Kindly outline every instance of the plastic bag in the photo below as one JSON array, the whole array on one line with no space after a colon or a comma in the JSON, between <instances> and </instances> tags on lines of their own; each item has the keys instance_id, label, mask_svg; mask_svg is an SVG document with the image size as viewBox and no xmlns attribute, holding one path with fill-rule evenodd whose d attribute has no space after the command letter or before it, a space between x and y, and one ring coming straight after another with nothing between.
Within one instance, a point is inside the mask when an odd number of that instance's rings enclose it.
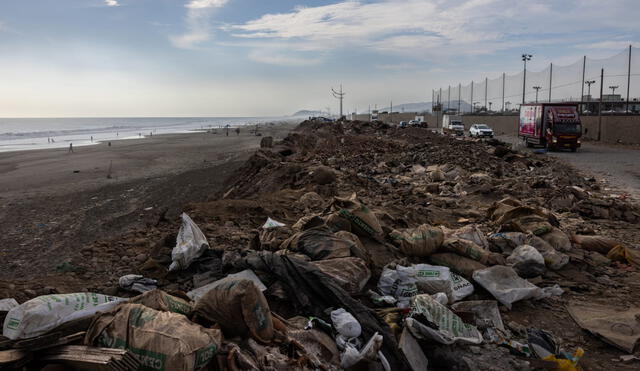
<instances>
[{"instance_id":1,"label":"plastic bag","mask_svg":"<svg viewBox=\"0 0 640 371\"><path fill-rule=\"evenodd\" d=\"M527 234L519 232L509 232L505 233L497 233L490 236L491 243L501 248L503 252L511 253L511 251L521 245L529 245L534 247L543 257L546 267L552 270L559 270L565 266L570 260L569 256L556 250L546 241L539 237L532 234Z\"/></svg>"},{"instance_id":2,"label":"plastic bag","mask_svg":"<svg viewBox=\"0 0 640 371\"><path fill-rule=\"evenodd\" d=\"M267 220L265 223L262 227L264 229L268 229L280 227L284 227L286 225L283 223L281 223L272 219L269 216Z\"/></svg>"},{"instance_id":3,"label":"plastic bag","mask_svg":"<svg viewBox=\"0 0 640 371\"><path fill-rule=\"evenodd\" d=\"M431 296L432 298L439 303L443 305L447 305L449 300L448 295L442 292L440 292L432 295Z\"/></svg>"},{"instance_id":4,"label":"plastic bag","mask_svg":"<svg viewBox=\"0 0 640 371\"><path fill-rule=\"evenodd\" d=\"M386 370L390 370L390 366L380 351L383 343L383 336L376 332L359 352L356 347L348 343L347 343L344 351L341 355L341 368L347 369L363 361L373 362L380 359L384 369Z\"/></svg>"},{"instance_id":5,"label":"plastic bag","mask_svg":"<svg viewBox=\"0 0 640 371\"><path fill-rule=\"evenodd\" d=\"M534 247L527 245L521 245L513 251L513 252L507 259L507 263L514 268L520 277L529 278L543 274L546 270L543 256Z\"/></svg>"},{"instance_id":6,"label":"plastic bag","mask_svg":"<svg viewBox=\"0 0 640 371\"><path fill-rule=\"evenodd\" d=\"M517 301L532 298L539 298L544 295L542 290L536 286L518 276L516 272L513 268L505 266L495 266L481 270L478 270L473 273L473 279L493 295L497 300L511 310L511 304Z\"/></svg>"},{"instance_id":7,"label":"plastic bag","mask_svg":"<svg viewBox=\"0 0 640 371\"><path fill-rule=\"evenodd\" d=\"M420 292L431 294L444 293L448 296L450 303L456 302L473 293L474 289L472 284L468 281L455 273L451 273L449 267L440 266L436 266L425 264L418 264L410 267L415 270L416 284Z\"/></svg>"},{"instance_id":8,"label":"plastic bag","mask_svg":"<svg viewBox=\"0 0 640 371\"><path fill-rule=\"evenodd\" d=\"M74 294L47 295L34 298L10 310L5 319L3 329L3 335L11 340L29 338L42 335L64 323L77 319L90 316L100 311L110 310L120 302L126 301L129 299L92 293L72 293Z\"/></svg>"},{"instance_id":9,"label":"plastic bag","mask_svg":"<svg viewBox=\"0 0 640 371\"><path fill-rule=\"evenodd\" d=\"M406 308L409 306L411 298L417 294L415 271L407 267L397 266L395 270L387 268L384 269L380 277L378 288L383 295L390 295L394 297L398 300L397 307Z\"/></svg>"},{"instance_id":10,"label":"plastic bag","mask_svg":"<svg viewBox=\"0 0 640 371\"><path fill-rule=\"evenodd\" d=\"M487 238L477 225L468 225L452 232L451 236L447 236L447 238L451 237L456 238L467 240L473 242L477 245L483 249L488 249L489 245Z\"/></svg>"},{"instance_id":11,"label":"plastic bag","mask_svg":"<svg viewBox=\"0 0 640 371\"><path fill-rule=\"evenodd\" d=\"M348 312L344 308L340 308L331 312L331 319L333 326L339 334L347 338L347 339L352 338L359 337L361 333L361 327L358 321Z\"/></svg>"},{"instance_id":12,"label":"plastic bag","mask_svg":"<svg viewBox=\"0 0 640 371\"><path fill-rule=\"evenodd\" d=\"M157 280L143 277L142 275L131 274L119 277L119 286L124 289L134 291L141 293L147 292L157 288Z\"/></svg>"},{"instance_id":13,"label":"plastic bag","mask_svg":"<svg viewBox=\"0 0 640 371\"><path fill-rule=\"evenodd\" d=\"M8 298L0 300L0 312L6 312L19 305L17 301L15 299L11 298Z\"/></svg>"},{"instance_id":14,"label":"plastic bag","mask_svg":"<svg viewBox=\"0 0 640 371\"><path fill-rule=\"evenodd\" d=\"M416 338L432 340L448 345L457 342L475 344L481 343L483 339L481 334L476 327L463 322L461 318L429 295L423 294L413 298L409 317L405 319L405 323L411 332Z\"/></svg>"},{"instance_id":15,"label":"plastic bag","mask_svg":"<svg viewBox=\"0 0 640 371\"><path fill-rule=\"evenodd\" d=\"M207 239L199 228L186 213L182 213L182 224L178 233L176 245L172 251L172 262L169 268L169 271L181 270L188 268L190 264L202 254L209 246Z\"/></svg>"}]
</instances>

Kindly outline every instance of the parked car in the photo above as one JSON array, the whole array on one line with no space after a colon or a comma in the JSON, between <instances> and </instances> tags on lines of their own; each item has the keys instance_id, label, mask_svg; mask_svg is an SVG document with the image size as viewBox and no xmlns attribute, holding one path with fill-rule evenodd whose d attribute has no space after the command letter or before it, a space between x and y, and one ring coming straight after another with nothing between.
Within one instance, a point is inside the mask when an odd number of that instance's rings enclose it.
<instances>
[{"instance_id":1,"label":"parked car","mask_svg":"<svg viewBox=\"0 0 640 371\"><path fill-rule=\"evenodd\" d=\"M408 125L409 124L405 121L401 121L399 124L399 127L402 128L406 128Z\"/></svg>"},{"instance_id":2,"label":"parked car","mask_svg":"<svg viewBox=\"0 0 640 371\"><path fill-rule=\"evenodd\" d=\"M492 138L494 135L493 130L488 126L484 124L472 124L469 130L469 136L474 137L488 137Z\"/></svg>"},{"instance_id":3,"label":"parked car","mask_svg":"<svg viewBox=\"0 0 640 371\"><path fill-rule=\"evenodd\" d=\"M416 120L413 120L409 121L409 126L420 126L420 121Z\"/></svg>"}]
</instances>

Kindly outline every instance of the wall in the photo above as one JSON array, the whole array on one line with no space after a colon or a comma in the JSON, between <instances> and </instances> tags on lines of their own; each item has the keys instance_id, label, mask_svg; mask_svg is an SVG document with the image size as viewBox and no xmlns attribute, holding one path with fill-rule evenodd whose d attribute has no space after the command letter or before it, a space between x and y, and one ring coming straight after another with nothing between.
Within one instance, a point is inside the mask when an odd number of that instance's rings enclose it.
<instances>
[{"instance_id":1,"label":"wall","mask_svg":"<svg viewBox=\"0 0 640 371\"><path fill-rule=\"evenodd\" d=\"M609 143L615 143L640 144L640 116L636 115L602 115L602 124L601 141ZM494 132L498 135L505 134L517 135L518 116L484 115L463 115L463 122L467 130L471 124L486 124L493 128ZM598 127L598 116L582 116L583 133L586 132L583 136L588 139L597 139Z\"/></svg>"},{"instance_id":2,"label":"wall","mask_svg":"<svg viewBox=\"0 0 640 371\"><path fill-rule=\"evenodd\" d=\"M601 141L609 143L615 143L640 144L640 115L602 115L602 124ZM513 115L463 115L463 122L467 131L471 124L486 124L490 126L497 135L517 135L517 128L519 116L515 114ZM589 139L596 140L598 131L598 116L582 116L584 138ZM441 128L442 114L434 115L425 114L424 116L429 128ZM416 115L416 113L394 113L392 118L395 123L402 121L411 121ZM356 116L359 120L368 121L369 114L360 114ZM389 121L389 114L379 114L380 120L387 122Z\"/></svg>"}]
</instances>

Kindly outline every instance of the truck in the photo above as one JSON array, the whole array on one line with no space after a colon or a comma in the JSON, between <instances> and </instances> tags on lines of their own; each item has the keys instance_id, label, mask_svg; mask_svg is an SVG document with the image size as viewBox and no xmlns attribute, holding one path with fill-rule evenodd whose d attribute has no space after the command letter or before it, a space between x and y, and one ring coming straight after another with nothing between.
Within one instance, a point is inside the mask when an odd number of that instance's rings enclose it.
<instances>
[{"instance_id":1,"label":"truck","mask_svg":"<svg viewBox=\"0 0 640 371\"><path fill-rule=\"evenodd\" d=\"M582 132L581 122L577 103L530 103L532 104L521 104L518 131L518 137L524 141L528 147L541 146L550 150L565 149L569 149L573 152L577 151L581 144L580 140Z\"/></svg>"},{"instance_id":2,"label":"truck","mask_svg":"<svg viewBox=\"0 0 640 371\"><path fill-rule=\"evenodd\" d=\"M455 134L458 136L464 136L464 127L461 116L458 115L444 114L442 120L442 125L443 133L448 134Z\"/></svg>"}]
</instances>

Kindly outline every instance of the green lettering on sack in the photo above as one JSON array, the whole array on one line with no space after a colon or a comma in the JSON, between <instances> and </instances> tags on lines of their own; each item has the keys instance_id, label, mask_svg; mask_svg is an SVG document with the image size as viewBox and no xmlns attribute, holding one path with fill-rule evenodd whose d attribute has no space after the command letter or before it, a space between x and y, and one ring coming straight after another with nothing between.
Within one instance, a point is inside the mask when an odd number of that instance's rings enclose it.
<instances>
[{"instance_id":1,"label":"green lettering on sack","mask_svg":"<svg viewBox=\"0 0 640 371\"><path fill-rule=\"evenodd\" d=\"M97 339L96 345L110 348L127 349L136 355L140 364L139 370L144 371L165 371L165 364L167 356L164 354L129 346L124 339L117 338L109 336L104 330Z\"/></svg>"},{"instance_id":2,"label":"green lettering on sack","mask_svg":"<svg viewBox=\"0 0 640 371\"><path fill-rule=\"evenodd\" d=\"M191 306L187 304L174 299L170 296L169 295L165 295L164 297L170 310L170 311L181 314L187 315L192 311L192 307Z\"/></svg>"},{"instance_id":3,"label":"green lettering on sack","mask_svg":"<svg viewBox=\"0 0 640 371\"><path fill-rule=\"evenodd\" d=\"M129 321L129 325L133 327L140 327L146 323L152 320L156 317L157 313L156 311L142 309L140 308L133 308L130 313Z\"/></svg>"},{"instance_id":4,"label":"green lettering on sack","mask_svg":"<svg viewBox=\"0 0 640 371\"><path fill-rule=\"evenodd\" d=\"M204 348L197 350L196 353L195 368L197 369L206 365L210 362L217 351L217 348L215 344L212 344Z\"/></svg>"},{"instance_id":5,"label":"green lettering on sack","mask_svg":"<svg viewBox=\"0 0 640 371\"><path fill-rule=\"evenodd\" d=\"M376 231L370 226L367 224L360 218L355 215L349 211L345 209L341 209L339 213L347 219L358 227L362 229L364 232L370 235L376 235Z\"/></svg>"},{"instance_id":6,"label":"green lettering on sack","mask_svg":"<svg viewBox=\"0 0 640 371\"><path fill-rule=\"evenodd\" d=\"M440 277L440 273L439 271L431 270L421 270L417 271L417 276L420 277Z\"/></svg>"},{"instance_id":7,"label":"green lettering on sack","mask_svg":"<svg viewBox=\"0 0 640 371\"><path fill-rule=\"evenodd\" d=\"M20 319L16 318L9 318L9 321L7 325L7 328L14 330L18 328L19 324L21 323Z\"/></svg>"}]
</instances>

